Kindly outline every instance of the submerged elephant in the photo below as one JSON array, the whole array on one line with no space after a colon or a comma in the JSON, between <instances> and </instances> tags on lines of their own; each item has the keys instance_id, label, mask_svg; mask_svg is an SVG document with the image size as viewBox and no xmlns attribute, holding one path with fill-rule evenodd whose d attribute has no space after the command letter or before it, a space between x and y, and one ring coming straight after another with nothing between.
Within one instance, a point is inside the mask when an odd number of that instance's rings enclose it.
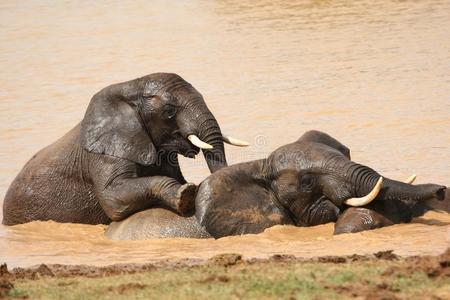
<instances>
[{"instance_id":1,"label":"submerged elephant","mask_svg":"<svg viewBox=\"0 0 450 300\"><path fill-rule=\"evenodd\" d=\"M314 131L308 131L296 142L278 148L268 158L234 165L224 168L212 174L200 184L196 198L196 218L185 219L170 213L159 213L144 211L130 217L125 221L111 224L106 233L112 239L130 239L139 230L147 231L143 236L156 237L160 236L161 223L176 219L170 233L162 236L180 236L205 237L204 231L216 238L227 236L261 232L274 225L289 224L299 226L309 226L337 221L334 233L354 232L411 220L412 208L415 203L434 198L443 199L446 187L433 184L414 185L385 178L370 168L351 161L349 149L325 133ZM192 227L196 224L198 228L192 233ZM367 218L367 213L371 213L372 218ZM364 206L356 209L350 206ZM188 234L184 228L191 228ZM361 213L362 208L366 213Z\"/></svg>"},{"instance_id":2,"label":"submerged elephant","mask_svg":"<svg viewBox=\"0 0 450 300\"><path fill-rule=\"evenodd\" d=\"M121 220L136 212L157 205L164 206L182 215L193 209L196 186L185 181L178 164L177 153L193 158L202 147L209 169L213 172L227 165L222 141L243 146L244 142L222 135L218 123L206 105L201 94L191 85L176 74L156 73L144 77L106 87L93 96L82 122L60 139L34 155L13 181L4 199L3 212L3 224L11 225L38 220L95 224Z\"/></svg>"}]
</instances>

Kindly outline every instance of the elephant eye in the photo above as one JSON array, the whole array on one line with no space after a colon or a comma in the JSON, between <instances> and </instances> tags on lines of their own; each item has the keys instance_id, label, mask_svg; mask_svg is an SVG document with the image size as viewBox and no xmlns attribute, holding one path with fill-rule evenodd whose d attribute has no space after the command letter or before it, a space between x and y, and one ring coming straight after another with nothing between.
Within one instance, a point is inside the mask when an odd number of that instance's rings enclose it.
<instances>
[{"instance_id":1,"label":"elephant eye","mask_svg":"<svg viewBox=\"0 0 450 300\"><path fill-rule=\"evenodd\" d=\"M176 114L176 108L173 106L166 106L164 110L163 114L166 119L172 119Z\"/></svg>"},{"instance_id":2,"label":"elephant eye","mask_svg":"<svg viewBox=\"0 0 450 300\"><path fill-rule=\"evenodd\" d=\"M313 185L313 181L314 181L312 176L307 174L307 175L302 176L300 183L302 188L305 189L311 189Z\"/></svg>"}]
</instances>

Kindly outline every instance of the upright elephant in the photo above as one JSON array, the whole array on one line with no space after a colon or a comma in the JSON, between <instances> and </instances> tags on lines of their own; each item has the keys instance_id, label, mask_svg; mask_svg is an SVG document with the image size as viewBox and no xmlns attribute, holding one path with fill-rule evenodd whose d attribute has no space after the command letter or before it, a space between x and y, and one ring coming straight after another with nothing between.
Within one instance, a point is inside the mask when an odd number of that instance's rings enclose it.
<instances>
[{"instance_id":1,"label":"upright elephant","mask_svg":"<svg viewBox=\"0 0 450 300\"><path fill-rule=\"evenodd\" d=\"M162 206L180 214L186 214L193 210L196 186L186 182L179 167L177 153L193 158L202 148L209 170L213 172L227 165L223 141L242 146L244 142L223 135L216 120L206 105L201 94L190 84L176 74L156 73L144 77L106 87L93 96L83 120L62 138L35 154L13 181L4 199L3 212L3 224L12 225L37 220L94 224L119 221L136 212L155 206Z\"/></svg>"},{"instance_id":2,"label":"upright elephant","mask_svg":"<svg viewBox=\"0 0 450 300\"><path fill-rule=\"evenodd\" d=\"M172 236L180 236L205 237L204 230L216 238L227 236L261 232L274 225L289 224L299 226L311 226L336 221L335 233L353 232L366 230L401 222L410 222L412 215L412 209L417 202L422 202L432 198L443 199L447 187L441 185L429 184L414 185L385 178L370 168L356 163L350 160L350 152L348 148L327 134L317 131L308 131L296 142L280 147L264 159L239 164L223 168L211 175L200 184L196 198L196 217L198 229L193 231L193 218L185 219L178 217L171 231ZM162 214L143 211L129 218L123 222L113 223L107 231L109 237L117 239L127 239L142 228L146 229L148 237L156 237L161 232L159 224L175 217L169 213Z\"/></svg>"}]
</instances>

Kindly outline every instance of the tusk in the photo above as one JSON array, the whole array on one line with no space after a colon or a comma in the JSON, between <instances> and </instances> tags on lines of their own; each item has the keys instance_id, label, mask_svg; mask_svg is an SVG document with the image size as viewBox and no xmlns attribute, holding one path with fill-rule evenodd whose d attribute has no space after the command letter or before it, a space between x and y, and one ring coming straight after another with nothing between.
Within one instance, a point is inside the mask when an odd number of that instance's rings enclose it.
<instances>
[{"instance_id":1,"label":"tusk","mask_svg":"<svg viewBox=\"0 0 450 300\"><path fill-rule=\"evenodd\" d=\"M363 197L357 198L352 198L345 201L343 202L346 204L350 206L363 206L370 203L372 201L376 198L378 194L382 187L383 182L383 178L381 177L380 177L377 182L375 186L370 193Z\"/></svg>"},{"instance_id":2,"label":"tusk","mask_svg":"<svg viewBox=\"0 0 450 300\"><path fill-rule=\"evenodd\" d=\"M405 183L410 184L412 184L415 180L417 176L415 175L417 174L414 174L408 178L405 182Z\"/></svg>"},{"instance_id":3,"label":"tusk","mask_svg":"<svg viewBox=\"0 0 450 300\"><path fill-rule=\"evenodd\" d=\"M249 146L249 143L245 141L234 138L230 136L222 134L222 138L224 142L235 146L244 147Z\"/></svg>"},{"instance_id":4,"label":"tusk","mask_svg":"<svg viewBox=\"0 0 450 300\"><path fill-rule=\"evenodd\" d=\"M213 146L209 145L211 144L206 143L201 140L195 135L190 135L189 134L188 139L191 143L199 148L204 149L213 149Z\"/></svg>"}]
</instances>

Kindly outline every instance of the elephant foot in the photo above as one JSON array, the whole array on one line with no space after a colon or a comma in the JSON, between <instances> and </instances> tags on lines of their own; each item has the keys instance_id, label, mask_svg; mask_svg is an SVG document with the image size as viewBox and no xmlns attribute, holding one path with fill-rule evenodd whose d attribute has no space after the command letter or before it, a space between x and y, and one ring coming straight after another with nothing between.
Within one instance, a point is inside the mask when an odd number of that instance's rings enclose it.
<instances>
[{"instance_id":1,"label":"elephant foot","mask_svg":"<svg viewBox=\"0 0 450 300\"><path fill-rule=\"evenodd\" d=\"M190 183L186 183L179 188L177 192L177 197L176 208L179 213L183 216L189 216L193 214L195 210L195 199L197 188L196 184Z\"/></svg>"}]
</instances>

